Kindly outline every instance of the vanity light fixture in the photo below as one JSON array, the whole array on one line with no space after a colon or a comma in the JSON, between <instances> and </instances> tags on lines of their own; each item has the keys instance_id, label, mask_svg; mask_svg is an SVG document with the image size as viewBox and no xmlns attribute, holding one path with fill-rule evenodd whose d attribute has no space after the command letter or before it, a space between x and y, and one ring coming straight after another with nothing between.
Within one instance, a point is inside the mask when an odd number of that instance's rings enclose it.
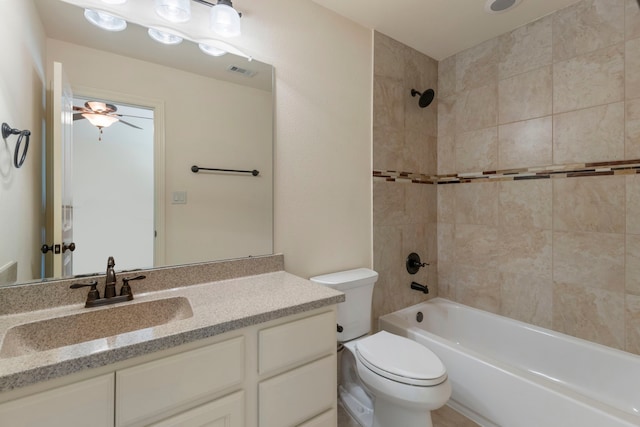
<instances>
[{"instance_id":1,"label":"vanity light fixture","mask_svg":"<svg viewBox=\"0 0 640 427\"><path fill-rule=\"evenodd\" d=\"M168 21L175 23L181 23L189 21L191 17L191 0L154 0L155 10L157 14Z\"/></svg>"},{"instance_id":2,"label":"vanity light fixture","mask_svg":"<svg viewBox=\"0 0 640 427\"><path fill-rule=\"evenodd\" d=\"M217 0L217 4L211 8L210 16L211 24L211 29L217 34L223 37L235 37L241 35L240 15L233 7L231 0Z\"/></svg>"},{"instance_id":3,"label":"vanity light fixture","mask_svg":"<svg viewBox=\"0 0 640 427\"><path fill-rule=\"evenodd\" d=\"M105 30L112 31L121 31L127 28L127 22L122 19L101 11L97 11L92 9L85 9L84 14L85 18L91 23Z\"/></svg>"},{"instance_id":4,"label":"vanity light fixture","mask_svg":"<svg viewBox=\"0 0 640 427\"><path fill-rule=\"evenodd\" d=\"M156 41L168 45L176 45L182 42L183 38L175 35L168 32L164 31L154 28L149 28L148 31L149 36Z\"/></svg>"}]
</instances>

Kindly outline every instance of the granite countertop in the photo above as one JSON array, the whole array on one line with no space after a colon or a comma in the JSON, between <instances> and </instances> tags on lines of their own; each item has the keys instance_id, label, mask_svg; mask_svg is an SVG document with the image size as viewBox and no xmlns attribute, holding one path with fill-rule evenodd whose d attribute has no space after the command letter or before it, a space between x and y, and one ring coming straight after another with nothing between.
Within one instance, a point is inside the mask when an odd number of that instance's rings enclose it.
<instances>
[{"instance_id":1,"label":"granite countertop","mask_svg":"<svg viewBox=\"0 0 640 427\"><path fill-rule=\"evenodd\" d=\"M96 310L116 310L112 321L135 326L140 320L130 314L134 310L120 310L124 306L177 297L184 307L177 319L164 324L72 345L15 356L3 349L4 353L0 352L0 392L7 391L32 384L162 350L256 324L326 306L344 301L344 294L282 271L268 273L136 294L133 301L97 308L84 308L84 304L76 304L0 316L0 338L4 344L8 329L19 325Z\"/></svg>"}]
</instances>

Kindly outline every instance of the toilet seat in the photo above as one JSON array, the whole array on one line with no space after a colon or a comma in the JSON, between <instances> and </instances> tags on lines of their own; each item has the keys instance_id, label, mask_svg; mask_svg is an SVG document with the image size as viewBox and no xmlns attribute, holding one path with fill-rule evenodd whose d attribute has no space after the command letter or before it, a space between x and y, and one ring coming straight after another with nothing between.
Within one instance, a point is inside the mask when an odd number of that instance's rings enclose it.
<instances>
[{"instance_id":1,"label":"toilet seat","mask_svg":"<svg viewBox=\"0 0 640 427\"><path fill-rule=\"evenodd\" d=\"M447 379L446 369L438 357L427 348L412 340L383 331L357 341L355 354L359 361L370 370L383 377L397 382L409 385L427 387L439 385Z\"/></svg>"}]
</instances>

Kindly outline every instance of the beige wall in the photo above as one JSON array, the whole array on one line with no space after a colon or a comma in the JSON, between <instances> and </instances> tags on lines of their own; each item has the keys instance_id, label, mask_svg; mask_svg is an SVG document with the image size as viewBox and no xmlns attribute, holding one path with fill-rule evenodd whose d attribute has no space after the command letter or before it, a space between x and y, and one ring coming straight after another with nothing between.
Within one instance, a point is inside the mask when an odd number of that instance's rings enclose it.
<instances>
[{"instance_id":1,"label":"beige wall","mask_svg":"<svg viewBox=\"0 0 640 427\"><path fill-rule=\"evenodd\" d=\"M256 58L274 65L276 76L275 216L275 250L284 254L286 271L305 277L345 269L372 266L371 137L372 37L370 31L309 1L291 0L276 0L244 3L247 20L243 22L242 48L255 54Z\"/></svg>"},{"instance_id":2,"label":"beige wall","mask_svg":"<svg viewBox=\"0 0 640 427\"><path fill-rule=\"evenodd\" d=\"M457 301L621 349L640 354L640 271L637 266L640 252L640 177L636 174L572 178L557 176L551 179L446 185L438 185L438 274L440 294ZM640 90L640 13L636 0L587 0L458 54L439 63L438 170L440 174L631 159L640 158L639 114Z\"/></svg>"},{"instance_id":3,"label":"beige wall","mask_svg":"<svg viewBox=\"0 0 640 427\"><path fill-rule=\"evenodd\" d=\"M411 88L421 92L429 88L437 89L437 62L430 58L376 31L374 35L373 140L373 166L376 171L404 171L416 174L431 175L436 173L437 101L423 109L418 106L418 97L411 97ZM437 295L437 247L436 216L437 190L435 185L392 182L376 177L373 183L373 208L374 268L380 275L374 291L373 311L374 327L379 316L419 302L427 298L425 294L410 289L411 282L415 281L430 288L430 297ZM405 266L405 260L412 251L418 253L423 261L431 264L414 275L408 273Z\"/></svg>"},{"instance_id":4,"label":"beige wall","mask_svg":"<svg viewBox=\"0 0 640 427\"><path fill-rule=\"evenodd\" d=\"M0 16L8 17L0 28L0 50L3 56L3 68L0 77L0 123L5 122L14 128L29 129L32 133L27 158L22 168L16 169L13 165L13 154L18 136L10 136L6 142L0 138L0 241L0 269L8 263L17 262L19 282L40 277L40 229L34 225L42 222L41 201L39 196L41 192L41 171L44 107L44 72L43 68L44 36L35 10L29 2L14 0L2 0L0 4Z\"/></svg>"}]
</instances>

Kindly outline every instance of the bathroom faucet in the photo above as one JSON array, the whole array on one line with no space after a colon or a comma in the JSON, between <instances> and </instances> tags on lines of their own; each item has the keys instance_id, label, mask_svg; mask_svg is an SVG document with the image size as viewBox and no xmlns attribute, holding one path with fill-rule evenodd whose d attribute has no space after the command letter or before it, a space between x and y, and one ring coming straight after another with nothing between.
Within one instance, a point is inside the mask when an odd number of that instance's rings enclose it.
<instances>
[{"instance_id":1,"label":"bathroom faucet","mask_svg":"<svg viewBox=\"0 0 640 427\"><path fill-rule=\"evenodd\" d=\"M97 281L93 281L89 283L75 283L70 286L71 290L86 287L90 287L85 306L86 308L114 304L120 302L133 300L133 294L129 282L139 280L145 279L146 275L140 275L133 277L123 278L123 284L120 291L120 295L116 296L116 274L114 269L115 263L114 259L111 255L108 259L106 274L104 297L100 298L99 292L97 289Z\"/></svg>"}]
</instances>

